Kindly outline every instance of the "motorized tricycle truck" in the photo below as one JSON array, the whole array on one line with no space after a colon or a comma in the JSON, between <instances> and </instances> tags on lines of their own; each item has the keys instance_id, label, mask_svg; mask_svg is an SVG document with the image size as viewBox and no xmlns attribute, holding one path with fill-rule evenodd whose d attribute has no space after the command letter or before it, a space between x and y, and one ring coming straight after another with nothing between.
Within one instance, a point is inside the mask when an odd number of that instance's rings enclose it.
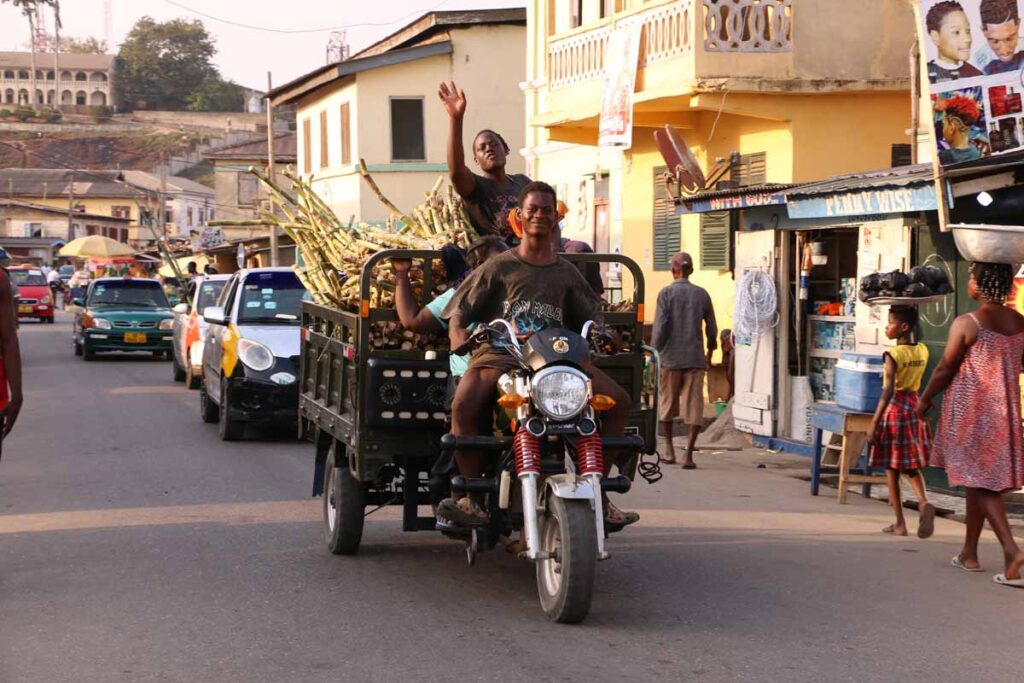
<instances>
[{"instance_id":1,"label":"motorized tricycle truck","mask_svg":"<svg viewBox=\"0 0 1024 683\"><path fill-rule=\"evenodd\" d=\"M657 388L657 353L643 344L643 276L638 266L627 257L599 254L566 255L576 265L592 262L610 265L633 277L628 299L604 306L603 329L614 331L621 342L613 353L598 337L597 326L588 323L583 330L549 329L521 341L503 320L476 329L465 346L501 342L520 366L502 377L496 391L498 408L493 434L457 437L447 432L449 377L446 338L430 350L391 348L381 344L380 326L397 323L396 311L379 306L374 294L373 266L395 257L427 264L440 259L440 251L386 250L371 256L360 273L360 310L353 312L309 302L302 302L299 424L302 435L317 445L313 495L322 495L326 544L333 554L355 554L362 539L365 516L380 507L401 504L403 531L436 530L463 543L470 566L479 553L502 543L536 565L538 592L544 613L557 622L580 622L589 610L597 561L609 558L606 533L619 530L605 525L602 494L627 492L638 469L650 480L658 476L655 451ZM602 435L600 411L608 409L609 397L594 394L585 366L588 358L625 389L632 402L625 436ZM479 498L490 513L483 525L459 526L420 514L420 507L433 507L452 492ZM450 476L451 453L459 447L492 454L483 477ZM421 306L436 292L432 267L424 266ZM618 475L603 476L605 453L618 457Z\"/></svg>"}]
</instances>

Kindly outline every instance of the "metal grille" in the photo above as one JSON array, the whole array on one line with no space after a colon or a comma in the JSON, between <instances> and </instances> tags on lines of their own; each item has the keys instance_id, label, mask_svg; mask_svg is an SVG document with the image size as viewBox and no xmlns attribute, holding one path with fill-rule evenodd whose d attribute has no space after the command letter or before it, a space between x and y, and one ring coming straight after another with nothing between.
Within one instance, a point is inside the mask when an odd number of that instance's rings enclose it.
<instances>
[{"instance_id":1,"label":"metal grille","mask_svg":"<svg viewBox=\"0 0 1024 683\"><path fill-rule=\"evenodd\" d=\"M38 299L30 298L21 298L23 299L19 299L19 303L28 305L29 304L33 304L33 305L38 303Z\"/></svg>"},{"instance_id":2,"label":"metal grille","mask_svg":"<svg viewBox=\"0 0 1024 683\"><path fill-rule=\"evenodd\" d=\"M129 328L133 326L133 323L128 321L112 321L113 327L118 328Z\"/></svg>"},{"instance_id":3,"label":"metal grille","mask_svg":"<svg viewBox=\"0 0 1024 683\"><path fill-rule=\"evenodd\" d=\"M145 329L155 328L158 324L154 321L145 321L136 323L136 327L141 328L147 328Z\"/></svg>"}]
</instances>

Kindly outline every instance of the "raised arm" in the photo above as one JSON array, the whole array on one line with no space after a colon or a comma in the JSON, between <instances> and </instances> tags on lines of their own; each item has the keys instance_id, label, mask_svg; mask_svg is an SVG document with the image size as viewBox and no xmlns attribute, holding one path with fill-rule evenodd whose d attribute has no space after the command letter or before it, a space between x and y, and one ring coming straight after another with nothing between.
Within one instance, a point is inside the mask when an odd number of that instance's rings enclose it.
<instances>
[{"instance_id":1,"label":"raised arm","mask_svg":"<svg viewBox=\"0 0 1024 683\"><path fill-rule=\"evenodd\" d=\"M417 333L429 333L443 331L443 327L434 315L425 307L421 309L416 301L409 276L409 271L411 267L411 260L405 259L392 259L391 262L396 281L395 300L395 307L400 321L405 328Z\"/></svg>"},{"instance_id":2,"label":"raised arm","mask_svg":"<svg viewBox=\"0 0 1024 683\"><path fill-rule=\"evenodd\" d=\"M463 198L467 198L475 188L475 179L473 174L466 165L463 144L463 121L467 103L464 92L457 89L454 82L448 83L442 82L439 87L438 95L449 117L449 129L447 145L447 159L450 179L455 189Z\"/></svg>"},{"instance_id":3,"label":"raised arm","mask_svg":"<svg viewBox=\"0 0 1024 683\"><path fill-rule=\"evenodd\" d=\"M23 400L22 385L22 371L19 342L16 333L16 319L17 313L14 306L11 285L6 272L0 271L0 346L4 371L10 392L8 405L0 413L4 417L3 433L4 437L12 430L21 408Z\"/></svg>"}]
</instances>

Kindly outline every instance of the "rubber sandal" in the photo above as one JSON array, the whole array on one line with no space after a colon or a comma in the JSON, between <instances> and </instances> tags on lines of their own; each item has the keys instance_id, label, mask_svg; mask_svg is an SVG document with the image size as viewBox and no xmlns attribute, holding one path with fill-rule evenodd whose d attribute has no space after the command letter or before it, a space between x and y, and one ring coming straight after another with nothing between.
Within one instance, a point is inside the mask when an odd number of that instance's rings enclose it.
<instances>
[{"instance_id":1,"label":"rubber sandal","mask_svg":"<svg viewBox=\"0 0 1024 683\"><path fill-rule=\"evenodd\" d=\"M1010 587L1019 588L1024 588L1024 578L1020 578L1011 580L1006 578L1005 574L1000 573L993 576L993 581L998 584Z\"/></svg>"},{"instance_id":2,"label":"rubber sandal","mask_svg":"<svg viewBox=\"0 0 1024 683\"><path fill-rule=\"evenodd\" d=\"M489 520L485 513L474 503L470 501L468 511L457 501L451 498L446 498L438 505L437 514L438 517L459 526L474 527L486 526Z\"/></svg>"},{"instance_id":3,"label":"rubber sandal","mask_svg":"<svg viewBox=\"0 0 1024 683\"><path fill-rule=\"evenodd\" d=\"M918 538L922 539L926 539L932 536L934 532L934 525L936 513L935 507L929 503L925 503L921 508L919 512L919 525L917 533Z\"/></svg>"},{"instance_id":4,"label":"rubber sandal","mask_svg":"<svg viewBox=\"0 0 1024 683\"><path fill-rule=\"evenodd\" d=\"M677 463L677 460L674 458L670 459L659 456L659 463L671 465Z\"/></svg>"},{"instance_id":5,"label":"rubber sandal","mask_svg":"<svg viewBox=\"0 0 1024 683\"><path fill-rule=\"evenodd\" d=\"M694 463L684 463L681 467L682 469L689 470L693 470L697 469L697 465Z\"/></svg>"},{"instance_id":6,"label":"rubber sandal","mask_svg":"<svg viewBox=\"0 0 1024 683\"><path fill-rule=\"evenodd\" d=\"M984 569L980 567L974 568L968 567L964 565L958 553L952 558L951 562L952 566L961 570L972 573L977 573L984 572Z\"/></svg>"},{"instance_id":7,"label":"rubber sandal","mask_svg":"<svg viewBox=\"0 0 1024 683\"><path fill-rule=\"evenodd\" d=\"M622 511L612 504L608 502L605 507L605 518L604 522L606 527L610 530L618 531L626 527L639 521L640 517L639 513ZM609 518L613 510L619 514L619 519L613 521Z\"/></svg>"}]
</instances>

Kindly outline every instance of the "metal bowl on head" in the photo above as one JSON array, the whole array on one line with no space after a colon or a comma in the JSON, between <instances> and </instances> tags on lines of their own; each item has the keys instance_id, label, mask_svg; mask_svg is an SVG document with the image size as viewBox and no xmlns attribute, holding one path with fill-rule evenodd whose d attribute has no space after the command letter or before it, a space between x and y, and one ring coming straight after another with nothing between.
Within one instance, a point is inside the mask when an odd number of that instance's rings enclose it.
<instances>
[{"instance_id":1,"label":"metal bowl on head","mask_svg":"<svg viewBox=\"0 0 1024 683\"><path fill-rule=\"evenodd\" d=\"M1024 263L1024 226L991 225L983 224L950 224L958 251L967 260L981 262L1015 264Z\"/></svg>"}]
</instances>

